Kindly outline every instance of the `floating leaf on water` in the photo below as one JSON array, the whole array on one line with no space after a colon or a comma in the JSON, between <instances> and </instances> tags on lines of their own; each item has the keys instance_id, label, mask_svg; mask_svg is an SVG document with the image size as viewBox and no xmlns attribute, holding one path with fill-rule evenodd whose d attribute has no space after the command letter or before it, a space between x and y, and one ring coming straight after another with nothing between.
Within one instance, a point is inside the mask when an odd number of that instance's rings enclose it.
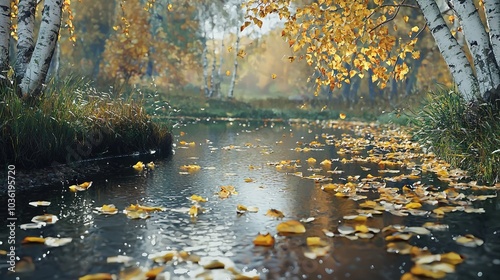
<instances>
[{"instance_id":1,"label":"floating leaf on water","mask_svg":"<svg viewBox=\"0 0 500 280\"><path fill-rule=\"evenodd\" d=\"M25 244L28 243L38 243L42 244L45 243L45 238L41 237L36 237L28 236L24 238L21 243Z\"/></svg>"},{"instance_id":2,"label":"floating leaf on water","mask_svg":"<svg viewBox=\"0 0 500 280\"><path fill-rule=\"evenodd\" d=\"M155 165L153 161L150 162L146 164L146 165L148 169L153 170L155 169Z\"/></svg>"},{"instance_id":3,"label":"floating leaf on water","mask_svg":"<svg viewBox=\"0 0 500 280\"><path fill-rule=\"evenodd\" d=\"M393 234L385 237L385 240L388 241L398 241L402 240L406 241L410 239L413 235L412 233L405 233L397 232Z\"/></svg>"},{"instance_id":4,"label":"floating leaf on water","mask_svg":"<svg viewBox=\"0 0 500 280\"><path fill-rule=\"evenodd\" d=\"M190 207L189 212L190 217L197 217L198 215L198 211L199 207L198 205L194 205Z\"/></svg>"},{"instance_id":5,"label":"floating leaf on water","mask_svg":"<svg viewBox=\"0 0 500 280\"><path fill-rule=\"evenodd\" d=\"M421 235L429 235L432 233L429 230L424 227L407 227L403 230L406 232L409 232Z\"/></svg>"},{"instance_id":6,"label":"floating leaf on water","mask_svg":"<svg viewBox=\"0 0 500 280\"><path fill-rule=\"evenodd\" d=\"M151 254L147 257L157 263L164 263L168 262L172 260L178 256L178 252L176 251L171 250L169 251L164 251L156 253Z\"/></svg>"},{"instance_id":7,"label":"floating leaf on water","mask_svg":"<svg viewBox=\"0 0 500 280\"><path fill-rule=\"evenodd\" d=\"M409 209L411 210L407 210L407 212L414 216L425 216L429 214L430 212L428 211L416 209Z\"/></svg>"},{"instance_id":8,"label":"floating leaf on water","mask_svg":"<svg viewBox=\"0 0 500 280\"><path fill-rule=\"evenodd\" d=\"M283 218L286 216L279 210L275 209L271 208L273 209L269 209L266 213L266 216L278 218Z\"/></svg>"},{"instance_id":9,"label":"floating leaf on water","mask_svg":"<svg viewBox=\"0 0 500 280\"><path fill-rule=\"evenodd\" d=\"M248 183L254 182L254 179L250 178L245 178L244 181Z\"/></svg>"},{"instance_id":10,"label":"floating leaf on water","mask_svg":"<svg viewBox=\"0 0 500 280\"><path fill-rule=\"evenodd\" d=\"M455 265L458 264L462 263L464 259L463 258L460 254L454 252L451 252L447 253L441 254L441 261L444 262Z\"/></svg>"},{"instance_id":11,"label":"floating leaf on water","mask_svg":"<svg viewBox=\"0 0 500 280\"><path fill-rule=\"evenodd\" d=\"M345 235L349 235L355 233L356 231L353 227L346 225L341 225L336 229L338 230L340 234Z\"/></svg>"},{"instance_id":12,"label":"floating leaf on water","mask_svg":"<svg viewBox=\"0 0 500 280\"><path fill-rule=\"evenodd\" d=\"M387 252L392 253L402 254L402 255L406 254L410 254L411 250L413 246L407 243L407 242L400 241L398 242L391 242L387 244Z\"/></svg>"},{"instance_id":13,"label":"floating leaf on water","mask_svg":"<svg viewBox=\"0 0 500 280\"><path fill-rule=\"evenodd\" d=\"M446 224L439 224L431 222L427 222L422 226L430 230L442 231L450 229L448 228L450 227Z\"/></svg>"},{"instance_id":14,"label":"floating leaf on water","mask_svg":"<svg viewBox=\"0 0 500 280\"><path fill-rule=\"evenodd\" d=\"M324 160L321 162L320 161L320 165L324 167L329 168L332 164L331 160L326 159Z\"/></svg>"},{"instance_id":15,"label":"floating leaf on water","mask_svg":"<svg viewBox=\"0 0 500 280\"><path fill-rule=\"evenodd\" d=\"M374 237L375 235L373 233L367 232L369 233L358 232L354 234L356 235L356 236L363 239L370 239Z\"/></svg>"},{"instance_id":16,"label":"floating leaf on water","mask_svg":"<svg viewBox=\"0 0 500 280\"><path fill-rule=\"evenodd\" d=\"M484 208L477 208L469 207L465 207L464 212L469 213L485 213L485 212Z\"/></svg>"},{"instance_id":17,"label":"floating leaf on water","mask_svg":"<svg viewBox=\"0 0 500 280\"><path fill-rule=\"evenodd\" d=\"M439 262L434 262L436 263L428 264L416 265L411 268L410 272L415 275L428 277L434 279L440 279L445 277L447 273L453 273L455 270L455 266L454 266L450 264Z\"/></svg>"},{"instance_id":18,"label":"floating leaf on water","mask_svg":"<svg viewBox=\"0 0 500 280\"><path fill-rule=\"evenodd\" d=\"M72 240L72 238L62 238L48 237L46 238L45 239L45 245L46 245L50 247L59 247L67 244L71 242Z\"/></svg>"},{"instance_id":19,"label":"floating leaf on water","mask_svg":"<svg viewBox=\"0 0 500 280\"><path fill-rule=\"evenodd\" d=\"M467 234L463 236L458 236L453 239L459 244L468 247L474 247L481 246L484 242L483 240L478 238L471 234Z\"/></svg>"},{"instance_id":20,"label":"floating leaf on water","mask_svg":"<svg viewBox=\"0 0 500 280\"><path fill-rule=\"evenodd\" d=\"M418 256L412 258L412 261L416 263L417 265L422 264L427 264L432 263L437 261L441 261L441 255L439 254L431 254L425 255L426 254Z\"/></svg>"},{"instance_id":21,"label":"floating leaf on water","mask_svg":"<svg viewBox=\"0 0 500 280\"><path fill-rule=\"evenodd\" d=\"M304 252L304 256L310 259L315 259L319 257L323 257L327 255L330 249L330 246L325 246L311 246L309 247L309 251Z\"/></svg>"},{"instance_id":22,"label":"floating leaf on water","mask_svg":"<svg viewBox=\"0 0 500 280\"><path fill-rule=\"evenodd\" d=\"M189 199L194 202L207 202L207 199L202 197L198 195L193 194Z\"/></svg>"},{"instance_id":23,"label":"floating leaf on water","mask_svg":"<svg viewBox=\"0 0 500 280\"><path fill-rule=\"evenodd\" d=\"M91 187L93 183L92 181L87 181L89 182L85 182L78 185L73 185L69 186L69 189L71 192L84 191Z\"/></svg>"},{"instance_id":24,"label":"floating leaf on water","mask_svg":"<svg viewBox=\"0 0 500 280\"><path fill-rule=\"evenodd\" d=\"M109 273L97 273L95 274L90 274L80 277L79 276L79 280L113 280L117 279L115 276Z\"/></svg>"},{"instance_id":25,"label":"floating leaf on water","mask_svg":"<svg viewBox=\"0 0 500 280\"><path fill-rule=\"evenodd\" d=\"M365 225L356 225L354 229L355 229L356 232L367 233L369 232L369 230L367 226Z\"/></svg>"},{"instance_id":26,"label":"floating leaf on water","mask_svg":"<svg viewBox=\"0 0 500 280\"><path fill-rule=\"evenodd\" d=\"M109 263L122 263L126 264L132 262L133 260L133 258L129 256L121 255L117 255L119 256L115 256L107 257L106 262Z\"/></svg>"},{"instance_id":27,"label":"floating leaf on water","mask_svg":"<svg viewBox=\"0 0 500 280\"><path fill-rule=\"evenodd\" d=\"M126 208L124 209L127 211L136 211L140 210L148 212L163 211L167 210L166 209L165 207L157 206L148 206L137 204L132 204Z\"/></svg>"},{"instance_id":28,"label":"floating leaf on water","mask_svg":"<svg viewBox=\"0 0 500 280\"><path fill-rule=\"evenodd\" d=\"M404 208L409 209L417 209L422 207L422 204L418 202L411 202L413 203L409 203L404 206Z\"/></svg>"},{"instance_id":29,"label":"floating leaf on water","mask_svg":"<svg viewBox=\"0 0 500 280\"><path fill-rule=\"evenodd\" d=\"M147 271L145 275L147 278L148 279L156 279L159 274L166 268L162 266L158 266L158 267L153 268Z\"/></svg>"},{"instance_id":30,"label":"floating leaf on water","mask_svg":"<svg viewBox=\"0 0 500 280\"><path fill-rule=\"evenodd\" d=\"M257 246L273 246L275 241L274 237L268 233L264 234L259 234L253 241L254 245Z\"/></svg>"},{"instance_id":31,"label":"floating leaf on water","mask_svg":"<svg viewBox=\"0 0 500 280\"><path fill-rule=\"evenodd\" d=\"M358 240L359 238L358 236L354 235L339 235L346 238L350 240Z\"/></svg>"},{"instance_id":32,"label":"floating leaf on water","mask_svg":"<svg viewBox=\"0 0 500 280\"><path fill-rule=\"evenodd\" d=\"M133 219L145 219L150 218L150 216L147 211L140 209L138 210L124 210L124 212L127 216L128 218Z\"/></svg>"},{"instance_id":33,"label":"floating leaf on water","mask_svg":"<svg viewBox=\"0 0 500 280\"><path fill-rule=\"evenodd\" d=\"M300 222L305 223L309 223L315 220L315 218L313 217L309 217L307 218L303 218L299 220Z\"/></svg>"},{"instance_id":34,"label":"floating leaf on water","mask_svg":"<svg viewBox=\"0 0 500 280\"><path fill-rule=\"evenodd\" d=\"M312 236L306 238L306 242L307 246L319 246L323 247L328 245L325 241L321 240L321 238L320 237Z\"/></svg>"},{"instance_id":35,"label":"floating leaf on water","mask_svg":"<svg viewBox=\"0 0 500 280\"><path fill-rule=\"evenodd\" d=\"M311 157L307 159L306 162L310 164L312 164L316 163L317 160L314 158Z\"/></svg>"},{"instance_id":36,"label":"floating leaf on water","mask_svg":"<svg viewBox=\"0 0 500 280\"><path fill-rule=\"evenodd\" d=\"M185 172L192 173L198 172L201 168L199 165L191 164L189 165L184 165L180 167L180 170Z\"/></svg>"},{"instance_id":37,"label":"floating leaf on water","mask_svg":"<svg viewBox=\"0 0 500 280\"><path fill-rule=\"evenodd\" d=\"M33 217L31 221L35 223L40 223L53 224L57 222L59 220L58 217L52 214L43 214L45 215L41 215Z\"/></svg>"},{"instance_id":38,"label":"floating leaf on water","mask_svg":"<svg viewBox=\"0 0 500 280\"><path fill-rule=\"evenodd\" d=\"M34 202L29 202L29 205L36 207L41 206L48 206L52 203L48 201L32 201Z\"/></svg>"},{"instance_id":39,"label":"floating leaf on water","mask_svg":"<svg viewBox=\"0 0 500 280\"><path fill-rule=\"evenodd\" d=\"M138 161L135 165L132 166L134 170L138 171L140 172L141 170L142 172L145 166L143 162L142 161Z\"/></svg>"},{"instance_id":40,"label":"floating leaf on water","mask_svg":"<svg viewBox=\"0 0 500 280\"><path fill-rule=\"evenodd\" d=\"M337 191L341 186L342 185L331 183L326 183L328 184L323 184L321 185L321 189L324 191Z\"/></svg>"},{"instance_id":41,"label":"floating leaf on water","mask_svg":"<svg viewBox=\"0 0 500 280\"><path fill-rule=\"evenodd\" d=\"M41 228L47 225L47 223L43 222L40 222L36 223L32 223L22 224L21 223L20 228L24 230L30 229L34 229Z\"/></svg>"},{"instance_id":42,"label":"floating leaf on water","mask_svg":"<svg viewBox=\"0 0 500 280\"><path fill-rule=\"evenodd\" d=\"M102 214L113 215L118 213L118 209L112 204L106 205L106 204L101 207L96 207L95 210L100 214Z\"/></svg>"},{"instance_id":43,"label":"floating leaf on water","mask_svg":"<svg viewBox=\"0 0 500 280\"><path fill-rule=\"evenodd\" d=\"M351 220L360 222L364 222L366 221L368 217L367 216L357 215L346 215L348 216L344 216L343 219L347 220Z\"/></svg>"},{"instance_id":44,"label":"floating leaf on water","mask_svg":"<svg viewBox=\"0 0 500 280\"><path fill-rule=\"evenodd\" d=\"M294 220L290 220L290 221L283 222L277 225L277 231L280 233L304 233L306 230L303 224L298 221Z\"/></svg>"},{"instance_id":45,"label":"floating leaf on water","mask_svg":"<svg viewBox=\"0 0 500 280\"><path fill-rule=\"evenodd\" d=\"M220 186L220 190L218 194L219 198L223 199L227 198L231 195L236 195L238 194L235 189L234 186L229 185L227 186Z\"/></svg>"},{"instance_id":46,"label":"floating leaf on water","mask_svg":"<svg viewBox=\"0 0 500 280\"><path fill-rule=\"evenodd\" d=\"M334 237L335 234L332 232L326 229L322 229L323 233L328 237Z\"/></svg>"},{"instance_id":47,"label":"floating leaf on water","mask_svg":"<svg viewBox=\"0 0 500 280\"><path fill-rule=\"evenodd\" d=\"M235 266L235 265L229 258L221 257L213 257L203 256L205 257L201 257L198 263L204 268L207 269L218 269L222 268L227 269L236 267Z\"/></svg>"}]
</instances>

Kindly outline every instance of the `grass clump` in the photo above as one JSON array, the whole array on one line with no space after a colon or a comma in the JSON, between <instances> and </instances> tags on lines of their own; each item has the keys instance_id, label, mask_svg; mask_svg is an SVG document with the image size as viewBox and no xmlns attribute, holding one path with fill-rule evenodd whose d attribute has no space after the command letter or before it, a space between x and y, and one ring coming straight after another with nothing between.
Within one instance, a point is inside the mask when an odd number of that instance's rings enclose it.
<instances>
[{"instance_id":1,"label":"grass clump","mask_svg":"<svg viewBox=\"0 0 500 280\"><path fill-rule=\"evenodd\" d=\"M1 132L0 143L2 149L0 153L0 163L5 164L12 164L24 168L30 168L46 166L58 163L71 163L94 158L127 154L137 152L146 152L152 149L159 150L160 154L169 154L171 150L171 135L166 126L153 122L150 116L143 110L143 97L133 94L99 92L82 79L68 78L59 83L53 82L48 85L41 97L27 103L20 99L11 87L6 86L0 87L0 128Z\"/></svg>"},{"instance_id":2,"label":"grass clump","mask_svg":"<svg viewBox=\"0 0 500 280\"><path fill-rule=\"evenodd\" d=\"M415 121L416 129L414 134L419 141L437 155L454 166L468 171L472 177L485 183L494 183L500 181L500 107L497 102L487 102L479 100L468 104L459 94L452 90L442 90L431 94L425 99L423 109L418 113Z\"/></svg>"}]
</instances>

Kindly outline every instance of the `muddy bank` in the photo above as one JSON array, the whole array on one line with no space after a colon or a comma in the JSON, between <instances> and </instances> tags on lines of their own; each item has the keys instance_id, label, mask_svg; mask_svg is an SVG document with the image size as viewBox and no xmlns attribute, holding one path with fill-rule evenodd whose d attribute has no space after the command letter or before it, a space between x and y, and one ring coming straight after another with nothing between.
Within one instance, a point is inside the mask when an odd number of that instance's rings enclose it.
<instances>
[{"instance_id":1,"label":"muddy bank","mask_svg":"<svg viewBox=\"0 0 500 280\"><path fill-rule=\"evenodd\" d=\"M69 164L59 164L41 168L33 169L27 169L15 168L15 174L8 175L14 175L16 192L21 192L35 188L39 188L51 186L65 186L93 180L104 179L111 174L121 174L125 175L134 171L131 166L138 161L152 161L169 157L172 153L164 154L158 154L154 153L142 154L136 154L128 155L73 162ZM8 188L7 171L7 166L0 176L0 196L5 196Z\"/></svg>"}]
</instances>

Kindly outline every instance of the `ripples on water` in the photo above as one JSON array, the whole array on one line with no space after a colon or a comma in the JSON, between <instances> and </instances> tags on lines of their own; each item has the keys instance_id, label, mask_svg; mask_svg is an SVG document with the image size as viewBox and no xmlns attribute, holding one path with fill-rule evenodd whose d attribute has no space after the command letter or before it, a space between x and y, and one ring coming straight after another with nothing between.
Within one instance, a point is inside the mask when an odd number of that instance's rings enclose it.
<instances>
[{"instance_id":1,"label":"ripples on water","mask_svg":"<svg viewBox=\"0 0 500 280\"><path fill-rule=\"evenodd\" d=\"M344 131L280 123L272 124L229 123L228 122L189 124L176 128L177 145L173 157L156 162L156 170L140 176L130 168L139 158L109 163L123 166L114 174L110 174L104 179L94 180L94 184L87 192L69 193L66 186L59 186L17 194L17 205L18 224L29 222L33 216L46 212L57 215L61 220L44 228L24 231L18 228L16 238L19 243L25 236L42 236L73 237L73 242L63 247L51 248L36 244L18 246L18 256L32 256L36 266L35 272L17 275L5 275L6 263L0 264L2 279L14 279L18 275L23 279L75 279L86 274L102 272L118 273L121 268L119 264L106 264L106 257L124 254L133 257L139 265L152 266L147 254L167 250L186 250L201 256L225 256L233 260L239 269L249 270L256 269L263 279L397 279L412 266L410 257L386 253L383 235L378 233L373 239L351 241L343 237L325 238L321 229L335 230L344 215L354 214L358 203L347 199L340 199L322 191L311 181L277 171L267 163L291 159L300 159L304 165L309 156L319 160L338 158L335 146L324 146L322 151L299 153L293 150L299 142L309 143L324 132L340 136ZM455 251L466 257L465 262L457 266L457 273L448 275L446 279L493 279L500 270L500 203L498 198L478 203L475 207L485 207L486 214L449 213L442 221L450 226L449 230L411 239L417 246L427 246L434 254ZM294 236L277 236L274 248L254 247L252 241L260 231L275 234L278 221L264 215L268 208L275 208L285 212L285 219L317 218L307 228L306 234ZM168 211L152 214L148 220L129 220L125 215L103 216L93 213L92 208L112 203L120 210L134 203L166 207ZM332 244L330 255L312 261L303 256L306 236L320 236ZM368 221L369 226L380 228L393 224L419 226L432 219L423 217L398 217L387 213ZM207 211L194 220L178 210L192 206L187 198L194 193L210 200L202 205ZM469 248L457 245L451 237L470 233L483 239L486 244L477 248ZM347 172L341 175L329 175L334 178L368 174L354 164L343 165L335 161L331 169L337 168ZM239 194L222 200L215 195L220 185L234 185ZM199 164L203 169L195 174L179 175L179 167L186 164ZM167 267L177 277L187 277L185 273L192 268L186 264ZM236 214L236 204L259 207L259 213ZM53 204L46 208L27 206L29 201L48 200ZM6 249L7 230L3 227L0 231L1 249ZM193 147L185 148L178 144L180 139L197 144ZM253 182L245 183L244 178L253 178ZM298 169L307 174L306 165ZM441 184L430 175L433 184ZM0 214L0 218L6 220L5 211ZM179 137L181 131L186 135Z\"/></svg>"}]
</instances>

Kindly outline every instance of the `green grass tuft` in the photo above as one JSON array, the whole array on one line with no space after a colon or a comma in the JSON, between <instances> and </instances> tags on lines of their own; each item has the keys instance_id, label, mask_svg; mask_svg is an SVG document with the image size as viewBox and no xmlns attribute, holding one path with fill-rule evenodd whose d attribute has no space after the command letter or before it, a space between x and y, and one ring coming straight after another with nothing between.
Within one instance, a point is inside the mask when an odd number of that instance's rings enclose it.
<instances>
[{"instance_id":1,"label":"green grass tuft","mask_svg":"<svg viewBox=\"0 0 500 280\"><path fill-rule=\"evenodd\" d=\"M441 90L434 93L430 93L424 102L423 108L417 115L415 122L416 128L414 135L422 144L453 166L469 171L472 177L485 183L492 183L499 182L500 178L500 108L491 103L479 101L468 104L459 94L452 90Z\"/></svg>"},{"instance_id":2,"label":"green grass tuft","mask_svg":"<svg viewBox=\"0 0 500 280\"><path fill-rule=\"evenodd\" d=\"M158 150L165 155L171 152L171 135L166 126L152 121L151 117L144 110L142 97L132 94L99 92L82 79L68 78L59 83L51 82L44 91L43 95L39 98L26 103L18 97L10 87L4 86L0 88L0 145L2 149L0 153L0 163L5 164L14 164L20 167L29 168L48 166L55 163L68 163L100 157L122 155L137 152L146 152L152 149Z\"/></svg>"}]
</instances>

